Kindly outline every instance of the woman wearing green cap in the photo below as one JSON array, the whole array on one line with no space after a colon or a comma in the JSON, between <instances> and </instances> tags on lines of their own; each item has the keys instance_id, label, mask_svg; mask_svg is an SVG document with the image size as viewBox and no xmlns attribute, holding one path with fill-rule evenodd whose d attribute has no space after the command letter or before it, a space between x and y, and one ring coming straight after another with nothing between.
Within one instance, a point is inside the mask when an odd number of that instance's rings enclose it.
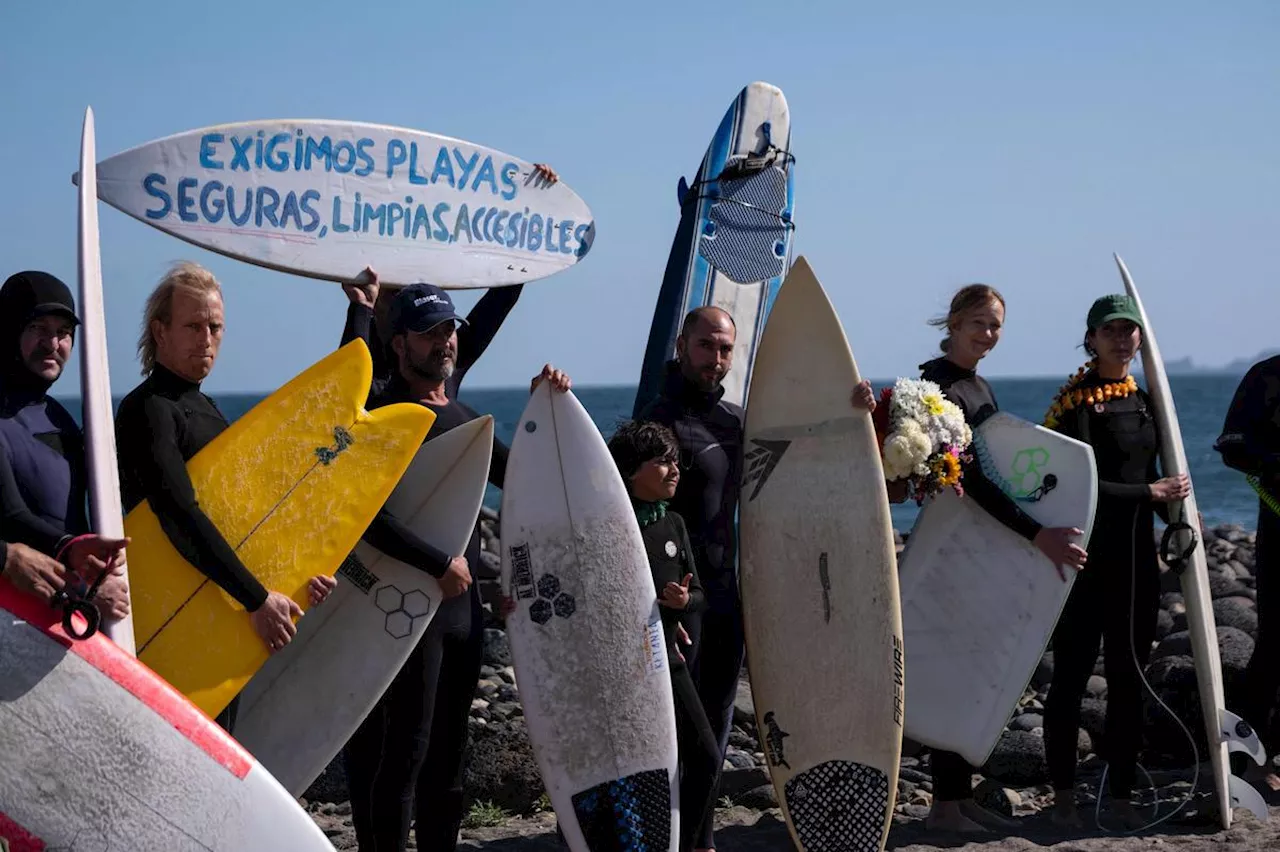
<instances>
[{"instance_id":1,"label":"woman wearing green cap","mask_svg":"<svg viewBox=\"0 0 1280 852\"><path fill-rule=\"evenodd\" d=\"M1054 821L1073 827L1081 825L1074 800L1078 729L1083 698L1102 640L1107 688L1105 742L1097 752L1107 759L1113 811L1129 829L1142 824L1130 803L1142 733L1142 669L1147 663L1156 628L1160 590L1154 535L1154 513L1166 519L1166 504L1185 498L1190 489L1187 476L1161 477L1157 471L1159 440L1152 401L1131 376L1130 366L1142 342L1141 317L1130 297L1112 294L1096 300L1088 313L1084 347L1091 358L1060 391L1046 418L1046 426L1093 446L1099 480L1099 498L1088 548L1089 565L1077 578L1053 635L1054 671L1044 713L1044 735L1048 768L1055 791Z\"/></svg>"}]
</instances>

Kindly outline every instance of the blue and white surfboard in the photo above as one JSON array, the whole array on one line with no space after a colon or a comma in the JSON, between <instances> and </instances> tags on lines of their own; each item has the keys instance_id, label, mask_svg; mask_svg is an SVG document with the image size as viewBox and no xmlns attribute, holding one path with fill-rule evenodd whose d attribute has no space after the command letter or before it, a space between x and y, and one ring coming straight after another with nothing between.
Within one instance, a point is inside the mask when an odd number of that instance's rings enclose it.
<instances>
[{"instance_id":1,"label":"blue and white surfboard","mask_svg":"<svg viewBox=\"0 0 1280 852\"><path fill-rule=\"evenodd\" d=\"M794 230L794 161L790 151L791 132L788 106L780 88L756 81L743 89L725 114L709 146L691 187L682 177L677 191L682 213L660 291L643 362L635 406L635 414L660 392L666 362L675 356L675 342L685 313L696 307L713 303L729 312L738 328L732 369L724 379L725 400L743 405L759 335L790 263Z\"/></svg>"}]
</instances>

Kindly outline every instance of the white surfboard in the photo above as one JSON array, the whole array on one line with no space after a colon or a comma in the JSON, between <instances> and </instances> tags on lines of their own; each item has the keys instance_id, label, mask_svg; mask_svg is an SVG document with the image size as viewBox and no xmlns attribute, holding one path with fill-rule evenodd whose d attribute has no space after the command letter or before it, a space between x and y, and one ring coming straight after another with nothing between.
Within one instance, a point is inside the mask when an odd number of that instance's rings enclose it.
<instances>
[{"instance_id":1,"label":"white surfboard","mask_svg":"<svg viewBox=\"0 0 1280 852\"><path fill-rule=\"evenodd\" d=\"M243 690L235 728L236 738L294 795L300 797L346 743L388 687L430 623L443 597L437 581L429 574L391 558L361 540L354 553L337 572L338 585L326 601L299 621L297 634L281 652L273 654ZM493 417L486 415L444 433L423 444L388 501L388 508L418 535L450 555L462 555L473 532L485 492L493 446Z\"/></svg>"},{"instance_id":2,"label":"white surfboard","mask_svg":"<svg viewBox=\"0 0 1280 852\"><path fill-rule=\"evenodd\" d=\"M1226 709L1220 658L1206 556L1200 533L1199 516L1193 486L1184 500L1168 506L1170 520L1162 546L1165 563L1171 563L1170 555L1185 555L1179 570L1202 710L1221 826L1225 829L1231 826L1234 807L1246 808L1265 821L1270 813L1263 798L1251 785L1229 772L1228 751L1244 751L1260 764L1264 763L1264 750L1256 734L1240 718ZM1137 290L1123 261L1114 255L1128 295L1134 300L1143 324L1141 353L1144 378L1155 407L1156 424L1160 435L1161 472L1167 477L1190 473L1176 409L1154 332Z\"/></svg>"},{"instance_id":3,"label":"white surfboard","mask_svg":"<svg viewBox=\"0 0 1280 852\"><path fill-rule=\"evenodd\" d=\"M89 180L78 188L78 246L79 302L82 321L77 343L80 353L82 410L87 468L90 521L93 531L107 538L121 539L125 536L115 442L114 421L107 350L95 181ZM101 629L128 654L136 654L131 614L122 619L102 618ZM93 176L96 161L94 116L91 108L87 108L83 124L80 165L82 174Z\"/></svg>"},{"instance_id":4,"label":"white surfboard","mask_svg":"<svg viewBox=\"0 0 1280 852\"><path fill-rule=\"evenodd\" d=\"M899 578L909 678L906 701L906 736L925 745L958 753L976 767L986 762L1045 650L1075 579L1072 571L1063 582L1049 559L1038 548L994 518L970 497L960 497L948 489L930 500L919 513L901 558ZM1047 527L1075 527L1084 531L1077 543L1084 546L1091 531L1097 502L1097 475L1091 446L1004 412L998 412L976 428L972 447L989 479L1001 484L1027 514Z\"/></svg>"},{"instance_id":5,"label":"white surfboard","mask_svg":"<svg viewBox=\"0 0 1280 852\"><path fill-rule=\"evenodd\" d=\"M318 279L349 280L370 264L385 285L428 281L445 288L482 288L530 282L566 269L586 257L596 233L589 207L562 180L550 186L537 176L532 164L496 150L449 137L409 129L349 121L279 119L210 126L159 139L122 152L97 164L99 198L136 219L203 248L268 268Z\"/></svg>"},{"instance_id":6,"label":"white surfboard","mask_svg":"<svg viewBox=\"0 0 1280 852\"><path fill-rule=\"evenodd\" d=\"M502 584L518 607L506 620L518 689L535 755L559 824L572 852L617 848L678 849L677 753L673 699L665 644L651 572L629 495L597 427L572 393L553 392L545 382L532 395L517 427L506 468L502 507Z\"/></svg>"},{"instance_id":7,"label":"white surfboard","mask_svg":"<svg viewBox=\"0 0 1280 852\"><path fill-rule=\"evenodd\" d=\"M801 256L787 274L761 338L746 408L746 466L741 495L741 589L751 685L761 742L788 827L799 850L881 850L887 838L896 793L903 723L903 649L893 530L872 416L851 406L850 395L860 378L840 321L807 261Z\"/></svg>"},{"instance_id":8,"label":"white surfboard","mask_svg":"<svg viewBox=\"0 0 1280 852\"><path fill-rule=\"evenodd\" d=\"M177 691L99 632L83 642L68 639L55 612L0 580L0 786L0 836L13 850L128 850L132 852L237 852L266 849L331 852L333 847L308 814L242 747Z\"/></svg>"}]
</instances>

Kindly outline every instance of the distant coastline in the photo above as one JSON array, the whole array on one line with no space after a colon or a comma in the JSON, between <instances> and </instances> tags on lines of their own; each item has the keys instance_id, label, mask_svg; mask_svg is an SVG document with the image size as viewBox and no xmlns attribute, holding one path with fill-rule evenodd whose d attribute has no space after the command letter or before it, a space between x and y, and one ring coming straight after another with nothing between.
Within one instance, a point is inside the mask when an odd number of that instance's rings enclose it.
<instances>
[{"instance_id":1,"label":"distant coastline","mask_svg":"<svg viewBox=\"0 0 1280 852\"><path fill-rule=\"evenodd\" d=\"M1168 360L1164 363L1167 375L1180 375L1243 376L1255 363L1280 354L1280 349L1266 349L1250 358L1237 358L1222 366L1198 366L1191 357ZM1141 362L1135 362L1135 372L1141 374Z\"/></svg>"}]
</instances>

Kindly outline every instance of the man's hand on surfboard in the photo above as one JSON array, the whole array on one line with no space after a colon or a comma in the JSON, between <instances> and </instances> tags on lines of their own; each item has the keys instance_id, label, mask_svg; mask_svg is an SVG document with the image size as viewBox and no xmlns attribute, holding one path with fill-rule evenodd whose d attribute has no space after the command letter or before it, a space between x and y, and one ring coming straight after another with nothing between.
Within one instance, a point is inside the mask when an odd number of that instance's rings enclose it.
<instances>
[{"instance_id":1,"label":"man's hand on surfboard","mask_svg":"<svg viewBox=\"0 0 1280 852\"><path fill-rule=\"evenodd\" d=\"M278 592L273 591L268 593L267 600L249 616L256 632L272 653L279 651L289 642L296 633L294 619L302 616L302 610L292 599Z\"/></svg>"},{"instance_id":2,"label":"man's hand on surfboard","mask_svg":"<svg viewBox=\"0 0 1280 852\"><path fill-rule=\"evenodd\" d=\"M559 181L558 174L549 166L545 164L534 164L534 178L538 181L539 185L545 184L547 186L553 185Z\"/></svg>"},{"instance_id":3,"label":"man's hand on surfboard","mask_svg":"<svg viewBox=\"0 0 1280 852\"><path fill-rule=\"evenodd\" d=\"M74 537L66 546L60 557L72 571L78 574L88 583L94 582L103 570L109 570L119 574L124 564L124 549L131 539L108 539L93 533Z\"/></svg>"},{"instance_id":4,"label":"man's hand on surfboard","mask_svg":"<svg viewBox=\"0 0 1280 852\"><path fill-rule=\"evenodd\" d=\"M563 392L570 390L572 385L571 379L567 374L548 363L543 368L540 374L534 377L531 382L530 393L534 392L542 381L549 380L556 391Z\"/></svg>"},{"instance_id":5,"label":"man's hand on surfboard","mask_svg":"<svg viewBox=\"0 0 1280 852\"><path fill-rule=\"evenodd\" d=\"M372 268L367 266L352 282L342 282L342 288L351 302L372 309L376 302L379 292L380 286L377 274Z\"/></svg>"},{"instance_id":6,"label":"man's hand on surfboard","mask_svg":"<svg viewBox=\"0 0 1280 852\"><path fill-rule=\"evenodd\" d=\"M54 593L64 587L66 569L62 564L47 555L21 543L11 542L7 545L5 562L0 568L0 573L14 585L18 590L31 595L46 603L50 602Z\"/></svg>"},{"instance_id":7,"label":"man's hand on surfboard","mask_svg":"<svg viewBox=\"0 0 1280 852\"><path fill-rule=\"evenodd\" d=\"M311 606L316 606L323 602L336 587L336 577L324 575L318 575L309 580L308 585L308 597Z\"/></svg>"},{"instance_id":8,"label":"man's hand on surfboard","mask_svg":"<svg viewBox=\"0 0 1280 852\"><path fill-rule=\"evenodd\" d=\"M451 559L445 572L438 580L445 599L453 598L466 592L470 587L472 580L467 559L463 556L456 556Z\"/></svg>"},{"instance_id":9,"label":"man's hand on surfboard","mask_svg":"<svg viewBox=\"0 0 1280 852\"><path fill-rule=\"evenodd\" d=\"M853 388L851 402L855 409L863 409L871 413L875 411L876 406L876 402L870 381L865 379Z\"/></svg>"},{"instance_id":10,"label":"man's hand on surfboard","mask_svg":"<svg viewBox=\"0 0 1280 852\"><path fill-rule=\"evenodd\" d=\"M1069 539L1083 535L1083 530L1071 527L1061 527L1051 528L1045 527L1038 532L1033 543L1050 559L1063 582L1068 578L1063 566L1068 566L1078 571L1084 566L1087 558L1087 552Z\"/></svg>"},{"instance_id":11,"label":"man's hand on surfboard","mask_svg":"<svg viewBox=\"0 0 1280 852\"><path fill-rule=\"evenodd\" d=\"M106 578L98 588L93 601L101 614L105 617L118 620L125 618L130 613L129 593L127 581L125 577L119 574L113 574Z\"/></svg>"}]
</instances>

